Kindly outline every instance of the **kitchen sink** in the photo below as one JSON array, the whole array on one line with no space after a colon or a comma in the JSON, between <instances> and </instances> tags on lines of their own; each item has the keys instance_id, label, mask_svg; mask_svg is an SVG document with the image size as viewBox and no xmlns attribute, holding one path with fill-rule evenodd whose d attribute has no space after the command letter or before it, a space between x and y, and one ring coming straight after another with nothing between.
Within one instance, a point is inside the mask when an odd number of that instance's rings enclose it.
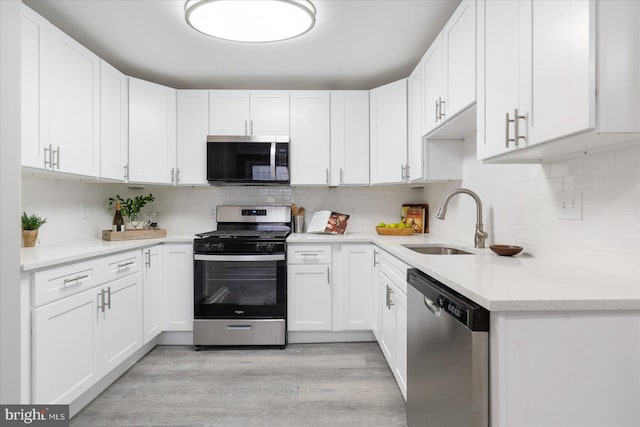
<instances>
[{"instance_id":1,"label":"kitchen sink","mask_svg":"<svg viewBox=\"0 0 640 427\"><path fill-rule=\"evenodd\" d=\"M456 248L452 247L433 244L405 244L401 245L416 252L424 254L435 255L473 255L473 253L469 252Z\"/></svg>"}]
</instances>

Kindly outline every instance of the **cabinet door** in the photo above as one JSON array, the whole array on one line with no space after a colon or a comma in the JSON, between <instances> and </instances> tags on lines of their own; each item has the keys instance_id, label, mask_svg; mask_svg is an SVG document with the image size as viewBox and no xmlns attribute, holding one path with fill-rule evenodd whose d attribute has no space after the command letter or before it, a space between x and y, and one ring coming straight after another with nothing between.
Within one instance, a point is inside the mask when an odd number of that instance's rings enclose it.
<instances>
[{"instance_id":1,"label":"cabinet door","mask_svg":"<svg viewBox=\"0 0 640 427\"><path fill-rule=\"evenodd\" d=\"M32 337L32 398L34 402L57 404L69 404L96 383L101 376L100 341L98 325L98 295L95 290L89 290L33 310Z\"/></svg>"},{"instance_id":2,"label":"cabinet door","mask_svg":"<svg viewBox=\"0 0 640 427\"><path fill-rule=\"evenodd\" d=\"M143 250L143 260L144 264L143 277L143 344L147 343L156 336L162 332L160 300L160 293L162 285L162 245L157 245Z\"/></svg>"},{"instance_id":3,"label":"cabinet door","mask_svg":"<svg viewBox=\"0 0 640 427\"><path fill-rule=\"evenodd\" d=\"M371 90L370 95L370 146L371 150L370 157L371 184L394 183L404 183L404 174L407 158L407 79L402 80Z\"/></svg>"},{"instance_id":4,"label":"cabinet door","mask_svg":"<svg viewBox=\"0 0 640 427\"><path fill-rule=\"evenodd\" d=\"M288 91L251 91L250 96L250 121L249 125L250 135L289 135L289 127L290 103Z\"/></svg>"},{"instance_id":5,"label":"cabinet door","mask_svg":"<svg viewBox=\"0 0 640 427\"><path fill-rule=\"evenodd\" d=\"M209 130L209 92L202 90L183 90L177 92L177 158L176 183L188 185L199 184L206 184L206 140Z\"/></svg>"},{"instance_id":6,"label":"cabinet door","mask_svg":"<svg viewBox=\"0 0 640 427\"><path fill-rule=\"evenodd\" d=\"M446 111L446 100L443 106L441 102L445 96L444 92L443 55L442 37L440 34L434 41L425 54L421 62L422 66L422 89L423 93L422 120L422 133L426 135L442 123L442 113Z\"/></svg>"},{"instance_id":7,"label":"cabinet door","mask_svg":"<svg viewBox=\"0 0 640 427\"><path fill-rule=\"evenodd\" d=\"M112 66L101 60L100 69L101 73L100 84L100 176L104 178L122 181L126 180L128 157L128 80L126 76Z\"/></svg>"},{"instance_id":8,"label":"cabinet door","mask_svg":"<svg viewBox=\"0 0 640 427\"><path fill-rule=\"evenodd\" d=\"M193 331L193 325L193 251L192 244L163 244L163 274L161 298L161 311L163 318L163 331Z\"/></svg>"},{"instance_id":9,"label":"cabinet door","mask_svg":"<svg viewBox=\"0 0 640 427\"><path fill-rule=\"evenodd\" d=\"M369 185L369 91L331 91L331 150L330 185Z\"/></svg>"},{"instance_id":10,"label":"cabinet door","mask_svg":"<svg viewBox=\"0 0 640 427\"><path fill-rule=\"evenodd\" d=\"M385 273L380 272L379 290L381 297L382 308L381 319L381 338L379 342L380 347L391 369L394 370L396 362L396 347L397 343L396 330L396 311L393 293L394 289L393 283Z\"/></svg>"},{"instance_id":11,"label":"cabinet door","mask_svg":"<svg viewBox=\"0 0 640 427\"><path fill-rule=\"evenodd\" d=\"M298 185L329 184L330 118L330 96L328 91L291 91L291 131L290 138L291 152L290 156L291 162L291 185Z\"/></svg>"},{"instance_id":12,"label":"cabinet door","mask_svg":"<svg viewBox=\"0 0 640 427\"><path fill-rule=\"evenodd\" d=\"M483 159L515 149L515 142L506 142L508 128L509 137L513 138L513 122L507 126L506 113L513 117L514 109L519 108L519 114L527 114L529 109L528 91L522 88L521 83L527 80L530 46L530 25L531 2L516 0L489 0L477 2L478 12L478 85L477 119L478 127L477 136L478 158ZM519 121L520 127L525 130L527 121ZM518 144L525 143L521 140Z\"/></svg>"},{"instance_id":13,"label":"cabinet door","mask_svg":"<svg viewBox=\"0 0 640 427\"><path fill-rule=\"evenodd\" d=\"M414 70L408 79L408 147L409 181L421 180L424 176L423 155L422 123L421 125L422 109L422 64L420 63Z\"/></svg>"},{"instance_id":14,"label":"cabinet door","mask_svg":"<svg viewBox=\"0 0 640 427\"><path fill-rule=\"evenodd\" d=\"M130 77L129 82L129 181L147 183L173 183L175 179L176 139L176 91L170 88Z\"/></svg>"},{"instance_id":15,"label":"cabinet door","mask_svg":"<svg viewBox=\"0 0 640 427\"><path fill-rule=\"evenodd\" d=\"M235 90L213 90L209 92L210 96L209 121L209 131L211 135L249 135L250 106L249 91Z\"/></svg>"},{"instance_id":16,"label":"cabinet door","mask_svg":"<svg viewBox=\"0 0 640 427\"><path fill-rule=\"evenodd\" d=\"M46 26L50 24L22 3L21 32L21 154L21 165L26 166L40 168L48 167L49 158L47 152L45 157L45 148L44 141L40 138L39 115L40 91L40 45L41 35Z\"/></svg>"},{"instance_id":17,"label":"cabinet door","mask_svg":"<svg viewBox=\"0 0 640 427\"><path fill-rule=\"evenodd\" d=\"M373 288L372 293L372 330L378 342L382 340L382 317L383 303L382 294L380 291L381 287L380 282L380 251L377 247L373 247L373 275L372 284Z\"/></svg>"},{"instance_id":18,"label":"cabinet door","mask_svg":"<svg viewBox=\"0 0 640 427\"><path fill-rule=\"evenodd\" d=\"M445 119L449 119L472 104L476 101L476 0L464 0L458 7L443 29L442 36L446 82L446 101L443 107L445 115Z\"/></svg>"},{"instance_id":19,"label":"cabinet door","mask_svg":"<svg viewBox=\"0 0 640 427\"><path fill-rule=\"evenodd\" d=\"M407 394L407 296L396 287L394 291L396 315L396 363L393 369L394 375L406 402Z\"/></svg>"},{"instance_id":20,"label":"cabinet door","mask_svg":"<svg viewBox=\"0 0 640 427\"><path fill-rule=\"evenodd\" d=\"M142 311L142 289L140 272L128 277L102 285L100 289L105 291L103 304L105 308L99 312L98 318L101 325L101 336L102 340L101 351L103 376L109 372L142 347L143 338Z\"/></svg>"},{"instance_id":21,"label":"cabinet door","mask_svg":"<svg viewBox=\"0 0 640 427\"><path fill-rule=\"evenodd\" d=\"M546 2L533 1L531 6L532 10L531 85L531 110L529 114L529 135L528 146L569 135L595 127L595 2L566 1Z\"/></svg>"},{"instance_id":22,"label":"cabinet door","mask_svg":"<svg viewBox=\"0 0 640 427\"><path fill-rule=\"evenodd\" d=\"M332 300L329 265L288 265L288 316L287 323L289 331L330 331L332 327Z\"/></svg>"},{"instance_id":23,"label":"cabinet door","mask_svg":"<svg viewBox=\"0 0 640 427\"><path fill-rule=\"evenodd\" d=\"M74 174L93 176L99 175L100 67L100 61L97 56L53 26L48 26L41 39L40 134L43 146L51 145L54 154L52 163L53 169Z\"/></svg>"},{"instance_id":24,"label":"cabinet door","mask_svg":"<svg viewBox=\"0 0 640 427\"><path fill-rule=\"evenodd\" d=\"M371 330L372 316L372 309L371 302L373 290L373 247L369 244L343 244L340 261L342 264L340 285L341 299L341 330Z\"/></svg>"}]
</instances>

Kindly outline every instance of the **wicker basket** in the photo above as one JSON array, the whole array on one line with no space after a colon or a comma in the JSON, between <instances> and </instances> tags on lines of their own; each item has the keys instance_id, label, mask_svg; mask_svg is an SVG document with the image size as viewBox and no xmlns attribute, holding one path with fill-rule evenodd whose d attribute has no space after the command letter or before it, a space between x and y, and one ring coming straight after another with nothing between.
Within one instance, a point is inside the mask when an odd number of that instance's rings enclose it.
<instances>
[{"instance_id":1,"label":"wicker basket","mask_svg":"<svg viewBox=\"0 0 640 427\"><path fill-rule=\"evenodd\" d=\"M378 234L383 235L407 236L413 234L415 230L412 228L404 228L400 229L396 228L387 228L377 227L376 225L376 230Z\"/></svg>"}]
</instances>

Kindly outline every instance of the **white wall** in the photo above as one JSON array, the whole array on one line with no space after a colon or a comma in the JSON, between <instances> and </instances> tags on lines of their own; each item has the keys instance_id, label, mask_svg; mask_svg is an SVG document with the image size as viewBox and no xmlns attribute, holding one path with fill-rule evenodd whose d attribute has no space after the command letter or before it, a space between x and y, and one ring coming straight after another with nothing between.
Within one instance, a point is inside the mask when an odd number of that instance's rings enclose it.
<instances>
[{"instance_id":1,"label":"white wall","mask_svg":"<svg viewBox=\"0 0 640 427\"><path fill-rule=\"evenodd\" d=\"M615 271L622 275L640 278L640 142L624 149L541 165L484 165L476 160L475 139L474 135L465 141L463 174L464 180L445 184L428 185L423 193L431 208L430 232L434 235L449 236L472 244L475 220L475 206L472 199L465 195L456 196L451 202L445 221L434 219L437 209L447 192L460 186L468 188L478 193L483 203L486 229L490 234L490 243L521 245L533 256L585 266L599 270ZM559 202L558 191L583 190L583 220L558 220L557 215Z\"/></svg>"}]
</instances>

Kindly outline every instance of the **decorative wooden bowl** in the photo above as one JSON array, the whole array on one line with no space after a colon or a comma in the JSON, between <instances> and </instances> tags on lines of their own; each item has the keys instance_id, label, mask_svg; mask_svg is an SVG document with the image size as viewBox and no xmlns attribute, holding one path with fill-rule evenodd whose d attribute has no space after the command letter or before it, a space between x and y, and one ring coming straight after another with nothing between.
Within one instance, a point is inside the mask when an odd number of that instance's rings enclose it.
<instances>
[{"instance_id":1,"label":"decorative wooden bowl","mask_svg":"<svg viewBox=\"0 0 640 427\"><path fill-rule=\"evenodd\" d=\"M395 228L387 228L377 227L376 225L376 230L378 234L383 235L407 236L413 234L415 230L412 228L401 228L403 229Z\"/></svg>"},{"instance_id":2,"label":"decorative wooden bowl","mask_svg":"<svg viewBox=\"0 0 640 427\"><path fill-rule=\"evenodd\" d=\"M493 245L489 247L492 251L498 255L503 256L511 256L515 255L519 253L523 250L523 247L511 245Z\"/></svg>"}]
</instances>

